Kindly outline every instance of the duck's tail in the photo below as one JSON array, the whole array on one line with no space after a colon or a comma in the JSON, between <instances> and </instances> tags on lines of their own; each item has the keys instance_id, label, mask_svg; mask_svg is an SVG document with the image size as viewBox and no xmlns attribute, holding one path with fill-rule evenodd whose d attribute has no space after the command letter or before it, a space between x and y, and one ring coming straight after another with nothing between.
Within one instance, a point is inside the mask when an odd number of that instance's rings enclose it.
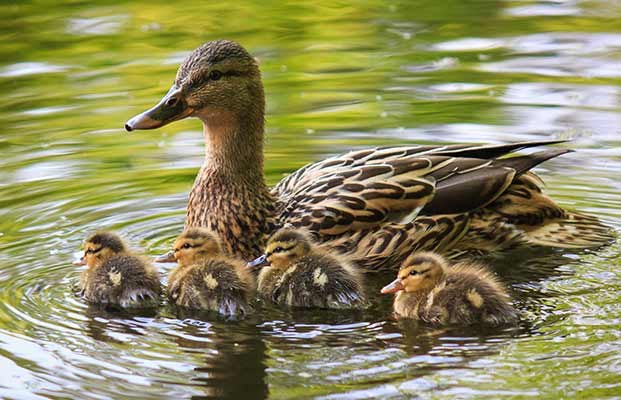
<instances>
[{"instance_id":1,"label":"duck's tail","mask_svg":"<svg viewBox=\"0 0 621 400\"><path fill-rule=\"evenodd\" d=\"M598 218L563 209L541 191L542 182L533 172L527 172L516 179L504 194L487 208L486 213L481 217L488 221L502 221L503 228L512 227L516 234L515 239L532 245L562 248L593 248L608 244L614 239L613 230L601 222Z\"/></svg>"},{"instance_id":2,"label":"duck's tail","mask_svg":"<svg viewBox=\"0 0 621 400\"><path fill-rule=\"evenodd\" d=\"M534 229L524 231L524 235L528 243L539 246L580 249L581 248L593 248L608 244L614 239L612 229L605 225L598 219L594 217L570 211L565 211L563 216L546 222L544 225L539 226Z\"/></svg>"}]
</instances>

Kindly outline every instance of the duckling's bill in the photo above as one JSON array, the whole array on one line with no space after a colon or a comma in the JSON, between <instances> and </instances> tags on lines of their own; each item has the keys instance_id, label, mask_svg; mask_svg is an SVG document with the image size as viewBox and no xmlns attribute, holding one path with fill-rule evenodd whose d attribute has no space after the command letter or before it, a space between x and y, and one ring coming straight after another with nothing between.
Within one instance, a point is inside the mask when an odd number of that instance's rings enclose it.
<instances>
[{"instance_id":1,"label":"duckling's bill","mask_svg":"<svg viewBox=\"0 0 621 400\"><path fill-rule=\"evenodd\" d=\"M177 261L173 250L170 251L154 258L154 262L161 263L173 263Z\"/></svg>"},{"instance_id":2,"label":"duckling's bill","mask_svg":"<svg viewBox=\"0 0 621 400\"><path fill-rule=\"evenodd\" d=\"M269 265L268 256L267 254L264 254L254 260L247 263L247 267L253 269L257 269Z\"/></svg>"},{"instance_id":3,"label":"duckling's bill","mask_svg":"<svg viewBox=\"0 0 621 400\"><path fill-rule=\"evenodd\" d=\"M397 278L392 282L381 289L381 294L388 294L397 292L404 289L404 287L401 279Z\"/></svg>"},{"instance_id":4,"label":"duckling's bill","mask_svg":"<svg viewBox=\"0 0 621 400\"><path fill-rule=\"evenodd\" d=\"M80 257L80 258L73 261L72 260L72 265L81 266L87 265L84 259L84 257Z\"/></svg>"}]
</instances>

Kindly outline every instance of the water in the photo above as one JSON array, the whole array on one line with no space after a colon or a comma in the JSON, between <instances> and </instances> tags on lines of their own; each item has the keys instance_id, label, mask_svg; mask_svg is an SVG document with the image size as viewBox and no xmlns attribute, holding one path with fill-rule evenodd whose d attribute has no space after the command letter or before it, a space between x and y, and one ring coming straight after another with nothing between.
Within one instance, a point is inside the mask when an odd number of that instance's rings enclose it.
<instances>
[{"instance_id":1,"label":"water","mask_svg":"<svg viewBox=\"0 0 621 400\"><path fill-rule=\"evenodd\" d=\"M266 172L270 185L305 163L358 147L403 143L498 143L559 137L575 139L567 146L578 151L547 162L537 170L548 183L547 192L562 205L595 214L617 229L621 228L621 30L619 1L481 2L324 2L283 7L279 3L227 2L221 4L117 1L101 7L78 2L44 2L4 5L0 10L0 152L0 397L10 399L68 398L97 399L187 397L272 398L322 397L332 399L381 397L462 398L609 398L621 396L621 242L597 251L515 254L493 265L511 287L524 322L515 330L436 329L390 317L390 298L371 295L372 303L364 312L287 311L269 307L245 321L227 321L207 315L177 315L165 307L153 315L113 313L86 306L72 291L80 269L69 264L88 231L111 228L126 236L133 247L154 255L166 250L183 225L185 200L203 156L200 124L195 120L182 121L153 132L123 132L123 122L159 99L166 91L183 56L207 39L226 38L238 40L260 59L268 98ZM374 293L393 276L371 278L368 293Z\"/></svg>"}]
</instances>

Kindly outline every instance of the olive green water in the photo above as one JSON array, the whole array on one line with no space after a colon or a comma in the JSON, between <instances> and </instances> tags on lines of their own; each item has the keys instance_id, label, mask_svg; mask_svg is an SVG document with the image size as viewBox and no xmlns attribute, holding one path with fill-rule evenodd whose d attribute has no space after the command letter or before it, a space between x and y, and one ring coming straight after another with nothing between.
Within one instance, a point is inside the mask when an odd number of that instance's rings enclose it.
<instances>
[{"instance_id":1,"label":"olive green water","mask_svg":"<svg viewBox=\"0 0 621 400\"><path fill-rule=\"evenodd\" d=\"M208 39L227 38L239 41L260 59L267 95L266 174L270 183L308 162L359 147L403 143L493 143L561 137L575 139L565 146L578 150L537 168L555 201L597 215L618 230L621 226L621 2L603 1L470 1L322 2L284 7L278 2L111 2L102 7L79 2L25 2L0 8L0 399L70 398L91 399L222 397L237 398L400 398L621 398L621 242L592 252L515 253L493 264L511 288L523 321L518 330L436 329L391 318L389 298L374 295L392 275L369 280L370 308L358 313L316 311L290 312L269 307L245 321L227 321L208 315L176 315L165 307L156 313L122 314L87 307L71 290L80 270L70 264L86 233L101 228L114 229L126 236L133 247L154 255L166 250L183 225L185 200L203 156L201 126L195 119L179 122L156 131L126 133L121 128L128 118L156 102L172 83L177 65L188 52Z\"/></svg>"}]
</instances>

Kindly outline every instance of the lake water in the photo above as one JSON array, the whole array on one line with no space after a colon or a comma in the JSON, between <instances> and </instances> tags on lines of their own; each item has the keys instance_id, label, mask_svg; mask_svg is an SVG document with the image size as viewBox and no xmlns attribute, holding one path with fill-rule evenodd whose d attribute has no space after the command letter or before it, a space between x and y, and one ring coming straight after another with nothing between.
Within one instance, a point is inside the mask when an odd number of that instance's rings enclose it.
<instances>
[{"instance_id":1,"label":"lake water","mask_svg":"<svg viewBox=\"0 0 621 400\"><path fill-rule=\"evenodd\" d=\"M363 312L289 311L269 307L244 321L228 321L203 315L177 315L165 307L152 314L113 313L88 306L72 292L80 269L70 264L87 233L100 228L113 229L126 236L133 247L155 256L167 249L183 225L185 201L203 157L201 125L197 120L185 120L155 131L125 133L125 120L154 103L166 92L184 55L205 41L222 37L239 41L260 59L267 95L266 174L271 185L303 164L355 148L404 143L496 143L564 137L575 152L547 162L537 169L548 185L547 193L564 206L596 215L618 230L621 226L621 3L617 1L451 1L321 2L284 6L279 2L113 2L99 7L82 2L24 2L0 7L0 300L0 399L72 398L89 399L212 398L305 398L352 399L375 398L621 398L621 242L592 252L516 253L494 262L494 268L511 287L523 322L518 330L438 329L392 318L389 296L371 296L371 306ZM393 276L372 277L368 293L374 293Z\"/></svg>"}]
</instances>

